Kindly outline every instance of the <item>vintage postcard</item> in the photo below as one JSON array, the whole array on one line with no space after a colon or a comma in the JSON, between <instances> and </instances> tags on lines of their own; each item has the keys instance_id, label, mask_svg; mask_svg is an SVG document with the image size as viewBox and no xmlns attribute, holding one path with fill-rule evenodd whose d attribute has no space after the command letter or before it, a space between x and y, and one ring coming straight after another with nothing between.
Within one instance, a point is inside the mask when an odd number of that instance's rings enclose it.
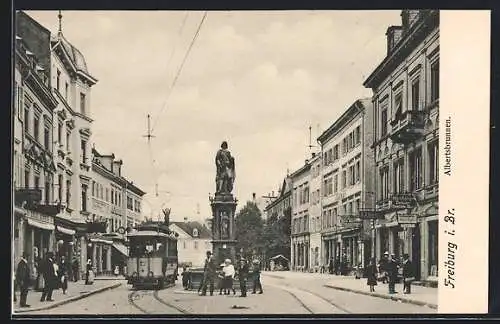
<instances>
[{"instance_id":1,"label":"vintage postcard","mask_svg":"<svg viewBox=\"0 0 500 324\"><path fill-rule=\"evenodd\" d=\"M441 313L486 313L488 309L488 263L490 11L401 10L218 11L18 11L14 12L12 102L12 254L11 299L13 316L46 317L57 315L209 317L213 316L306 316L337 317L367 314L434 315Z\"/></svg>"}]
</instances>

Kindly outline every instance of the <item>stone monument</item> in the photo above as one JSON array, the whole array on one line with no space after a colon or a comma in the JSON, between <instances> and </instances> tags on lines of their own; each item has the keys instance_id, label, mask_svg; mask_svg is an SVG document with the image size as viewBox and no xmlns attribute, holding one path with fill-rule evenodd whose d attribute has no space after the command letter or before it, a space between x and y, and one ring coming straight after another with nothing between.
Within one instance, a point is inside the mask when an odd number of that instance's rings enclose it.
<instances>
[{"instance_id":1,"label":"stone monument","mask_svg":"<svg viewBox=\"0 0 500 324\"><path fill-rule=\"evenodd\" d=\"M215 195L209 198L212 210L212 242L214 258L219 265L227 258L231 259L234 264L236 253L235 248L236 244L235 235L235 224L234 220L237 202L232 193L235 177L235 163L234 158L228 149L228 144L224 141L217 153L215 158L216 170L216 188Z\"/></svg>"}]
</instances>

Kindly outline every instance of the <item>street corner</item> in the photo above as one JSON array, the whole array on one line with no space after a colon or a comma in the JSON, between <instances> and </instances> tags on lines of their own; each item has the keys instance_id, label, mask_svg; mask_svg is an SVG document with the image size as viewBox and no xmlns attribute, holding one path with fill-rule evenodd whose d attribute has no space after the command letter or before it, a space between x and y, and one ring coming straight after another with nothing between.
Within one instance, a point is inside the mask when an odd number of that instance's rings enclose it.
<instances>
[{"instance_id":1,"label":"street corner","mask_svg":"<svg viewBox=\"0 0 500 324\"><path fill-rule=\"evenodd\" d=\"M49 304L43 304L40 301L32 303L34 307L24 308L20 308L17 304L12 311L12 315L14 315L39 311L51 309L73 302L113 289L117 288L123 285L125 282L117 280L116 281L103 283L103 284L88 290L81 289L73 294L63 299L52 302Z\"/></svg>"}]
</instances>

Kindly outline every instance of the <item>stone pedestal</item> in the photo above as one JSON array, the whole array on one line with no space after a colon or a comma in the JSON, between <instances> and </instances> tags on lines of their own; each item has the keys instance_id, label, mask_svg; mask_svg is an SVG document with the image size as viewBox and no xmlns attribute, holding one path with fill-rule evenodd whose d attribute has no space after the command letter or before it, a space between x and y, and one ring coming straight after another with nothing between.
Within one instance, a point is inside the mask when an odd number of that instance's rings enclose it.
<instances>
[{"instance_id":1,"label":"stone pedestal","mask_svg":"<svg viewBox=\"0 0 500 324\"><path fill-rule=\"evenodd\" d=\"M231 193L217 193L215 197L211 197L210 200L213 216L212 221L212 240L213 252L215 261L221 264L224 260L228 258L232 260L234 265L236 261L236 249L235 228L235 224L234 220L237 201Z\"/></svg>"}]
</instances>

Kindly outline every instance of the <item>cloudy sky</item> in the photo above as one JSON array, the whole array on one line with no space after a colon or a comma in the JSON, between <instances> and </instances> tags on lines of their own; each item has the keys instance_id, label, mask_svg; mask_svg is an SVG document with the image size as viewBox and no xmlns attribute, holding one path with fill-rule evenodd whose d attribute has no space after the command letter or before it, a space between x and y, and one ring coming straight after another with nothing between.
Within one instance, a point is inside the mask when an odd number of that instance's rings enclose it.
<instances>
[{"instance_id":1,"label":"cloudy sky","mask_svg":"<svg viewBox=\"0 0 500 324\"><path fill-rule=\"evenodd\" d=\"M63 11L62 27L65 37L84 54L90 73L100 81L92 89L93 142L101 153L113 153L124 161L123 174L147 192L143 204L144 214L148 216L162 204L171 207L174 220L186 218L203 220L211 214L207 195L215 190L215 154L223 140L228 140L230 150L235 157L237 175L234 193L240 201L240 207L255 193L260 196L277 190L288 168L292 171L301 166L309 155L309 126L312 126L313 141L324 130L357 98L370 96L371 91L362 86L363 81L384 58L386 51L385 32L388 26L400 24L400 11L338 11L208 12L205 20L174 88L170 87L205 12L139 11ZM57 11L30 11L27 13L55 34L58 28ZM144 136L147 131L147 114L151 113L154 139L149 147ZM155 183L160 191L155 195Z\"/></svg>"}]
</instances>

